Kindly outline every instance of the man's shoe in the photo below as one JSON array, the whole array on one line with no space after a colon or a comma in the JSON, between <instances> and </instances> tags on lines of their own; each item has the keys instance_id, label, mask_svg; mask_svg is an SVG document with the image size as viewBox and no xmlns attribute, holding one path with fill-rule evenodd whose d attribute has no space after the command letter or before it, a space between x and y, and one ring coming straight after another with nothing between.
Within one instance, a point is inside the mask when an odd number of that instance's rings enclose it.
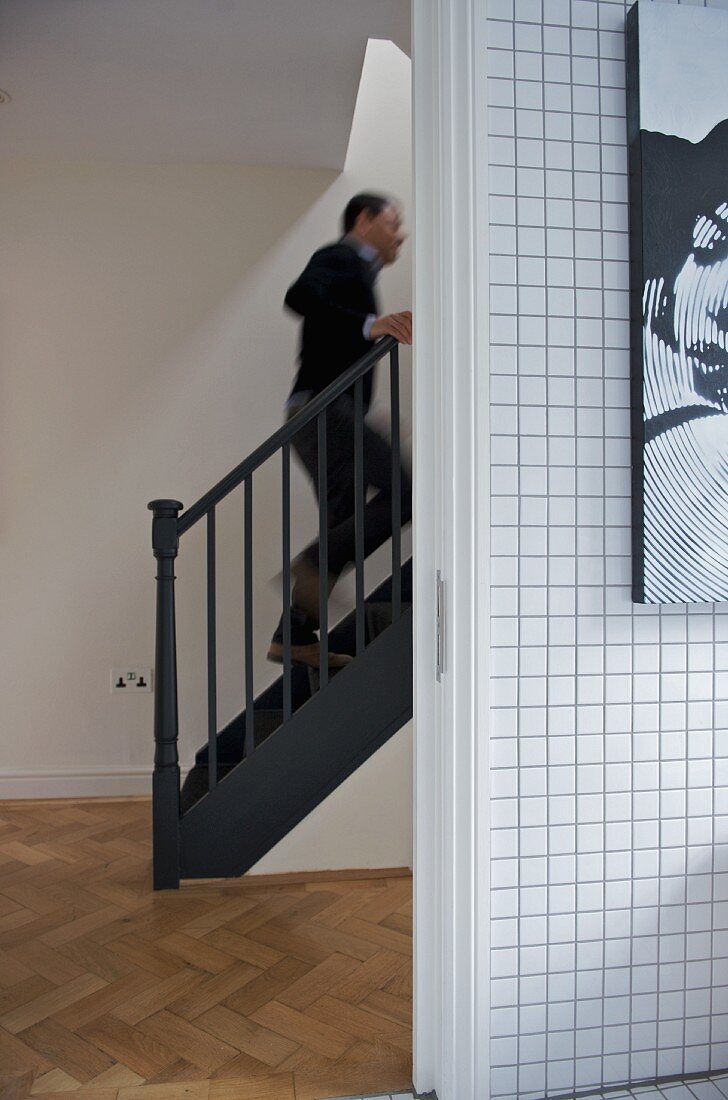
<instances>
[{"instance_id":1,"label":"man's shoe","mask_svg":"<svg viewBox=\"0 0 728 1100\"><path fill-rule=\"evenodd\" d=\"M317 641L313 643L300 645L291 644L290 650L292 662L316 669L320 668L321 662L321 644ZM282 664L284 656L284 648L282 643L274 639L271 643L267 655L267 659L272 662ZM328 657L328 668L342 668L353 660L351 655L329 652Z\"/></svg>"}]
</instances>

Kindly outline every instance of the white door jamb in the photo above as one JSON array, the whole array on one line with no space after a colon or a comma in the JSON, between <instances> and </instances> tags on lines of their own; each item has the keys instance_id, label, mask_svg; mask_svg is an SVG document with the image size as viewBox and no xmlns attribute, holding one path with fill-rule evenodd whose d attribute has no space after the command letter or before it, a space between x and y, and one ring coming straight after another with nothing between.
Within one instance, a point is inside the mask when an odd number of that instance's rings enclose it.
<instances>
[{"instance_id":1,"label":"white door jamb","mask_svg":"<svg viewBox=\"0 0 728 1100\"><path fill-rule=\"evenodd\" d=\"M419 1092L436 1091L440 1100L487 1100L489 1093L489 779L488 775L489 495L488 284L487 138L485 106L485 14L483 0L413 0L413 79L415 222L414 344L415 598L415 1012L414 1083ZM441 570L445 586L445 666L441 683L436 683L436 571Z\"/></svg>"}]
</instances>

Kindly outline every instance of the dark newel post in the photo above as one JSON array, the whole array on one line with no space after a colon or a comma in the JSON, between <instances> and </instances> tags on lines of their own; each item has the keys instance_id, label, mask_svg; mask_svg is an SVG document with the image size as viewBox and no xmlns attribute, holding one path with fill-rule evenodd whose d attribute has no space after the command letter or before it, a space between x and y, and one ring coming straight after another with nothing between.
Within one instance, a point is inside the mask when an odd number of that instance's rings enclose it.
<instances>
[{"instance_id":1,"label":"dark newel post","mask_svg":"<svg viewBox=\"0 0 728 1100\"><path fill-rule=\"evenodd\" d=\"M179 544L177 520L183 504L174 500L154 500L148 506L153 513L152 544L158 567L157 575L154 740L155 754L153 780L153 889L175 889L179 887L180 867L179 836L180 801L180 772L178 760L178 720L174 569Z\"/></svg>"}]
</instances>

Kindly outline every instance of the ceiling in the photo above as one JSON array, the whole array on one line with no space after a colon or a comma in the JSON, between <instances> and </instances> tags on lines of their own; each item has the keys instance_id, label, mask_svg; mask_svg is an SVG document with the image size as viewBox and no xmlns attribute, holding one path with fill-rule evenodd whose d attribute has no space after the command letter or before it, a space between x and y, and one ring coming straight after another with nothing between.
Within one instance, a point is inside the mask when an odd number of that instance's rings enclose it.
<instances>
[{"instance_id":1,"label":"ceiling","mask_svg":"<svg viewBox=\"0 0 728 1100\"><path fill-rule=\"evenodd\" d=\"M343 168L367 38L391 39L409 53L409 0L0 0L0 88L11 95L11 103L0 107L0 156L93 158L136 161L271 164Z\"/></svg>"}]
</instances>

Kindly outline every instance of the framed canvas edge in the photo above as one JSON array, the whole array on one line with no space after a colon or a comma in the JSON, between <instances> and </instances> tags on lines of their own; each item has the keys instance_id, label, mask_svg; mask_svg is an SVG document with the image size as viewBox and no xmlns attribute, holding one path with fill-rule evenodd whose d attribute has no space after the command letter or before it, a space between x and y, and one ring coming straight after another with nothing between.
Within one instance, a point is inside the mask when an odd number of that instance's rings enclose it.
<instances>
[{"instance_id":1,"label":"framed canvas edge","mask_svg":"<svg viewBox=\"0 0 728 1100\"><path fill-rule=\"evenodd\" d=\"M644 282L642 215L642 150L640 120L639 29L641 0L637 0L626 16L626 83L629 211L630 335L631 494L632 602L645 604L644 503L644 338L642 308L642 294Z\"/></svg>"}]
</instances>

